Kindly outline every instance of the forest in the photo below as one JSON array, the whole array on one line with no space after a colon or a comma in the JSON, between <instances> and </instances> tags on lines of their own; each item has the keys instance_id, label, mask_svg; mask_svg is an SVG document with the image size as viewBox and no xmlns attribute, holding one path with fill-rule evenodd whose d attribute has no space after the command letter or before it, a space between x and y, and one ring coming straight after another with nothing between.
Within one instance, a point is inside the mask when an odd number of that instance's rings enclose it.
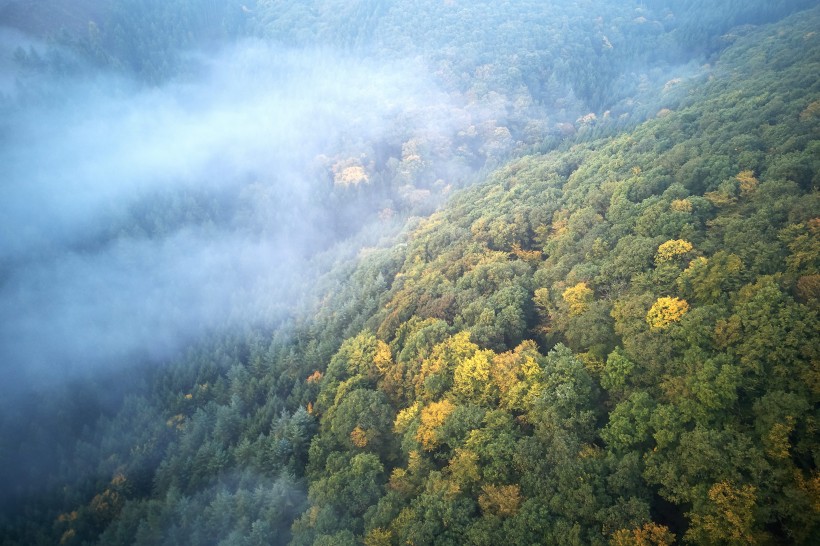
<instances>
[{"instance_id":1,"label":"forest","mask_svg":"<svg viewBox=\"0 0 820 546\"><path fill-rule=\"evenodd\" d=\"M0 479L0 545L255 545L554 544L558 545L817 544L820 533L820 10L814 1L595 0L549 1L129 0L4 0L0 2Z\"/></svg>"}]
</instances>

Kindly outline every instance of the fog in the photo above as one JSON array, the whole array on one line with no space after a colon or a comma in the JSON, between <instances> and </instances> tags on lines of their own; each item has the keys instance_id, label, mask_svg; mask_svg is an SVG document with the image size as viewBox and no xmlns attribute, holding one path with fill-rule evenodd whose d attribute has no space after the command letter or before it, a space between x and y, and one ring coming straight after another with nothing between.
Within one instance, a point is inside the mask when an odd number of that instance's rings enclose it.
<instances>
[{"instance_id":1,"label":"fog","mask_svg":"<svg viewBox=\"0 0 820 546\"><path fill-rule=\"evenodd\" d=\"M556 143L569 135L590 133L589 114L570 90L573 84L559 79L578 70L550 69L553 53L546 49L537 56L523 55L533 44L518 43L518 31L491 34L480 64L465 62L463 52L479 53L464 38L434 27L429 30L443 43L418 41L416 24L406 25L401 9L379 21L373 50L341 47L348 40L317 39L300 48L247 39L214 41L202 37L222 36L214 5L203 12L169 11L180 19L167 23L179 36L165 37L157 26L163 15L159 5L137 10L134 3L109 12L110 27L89 22L86 36L66 47L44 42L10 29L0 29L0 202L0 397L52 386L78 373L148 361L161 362L210 332L248 325L271 324L293 312L321 271L316 257L370 243L356 237L394 230L401 222L380 226L378 212L427 213L449 189L548 138ZM293 44L305 25L318 32L359 32L358 19L311 27L310 19L284 17L285 27L262 25L270 39ZM257 24L296 7L262 2L253 11L225 5L225 23L255 19ZM189 34L209 43L207 49L175 49ZM653 79L668 80L681 71L660 62ZM571 36L560 36L535 26L526 31L575 44ZM629 98L630 108L651 115L666 103L643 106ZM466 28L483 29L485 13L479 10ZM32 74L18 57L48 70ZM93 1L76 13L96 18ZM51 30L58 22L29 15ZM619 86L640 77L624 71ZM525 15L507 6L511 22ZM601 112L601 128L616 117ZM157 80L140 71L173 76ZM379 43L391 53L375 55ZM174 68L160 66L166 55ZM192 15L214 15L213 22Z\"/></svg>"},{"instance_id":2,"label":"fog","mask_svg":"<svg viewBox=\"0 0 820 546\"><path fill-rule=\"evenodd\" d=\"M371 64L326 50L290 50L256 41L244 41L208 58L189 54L194 71L183 79L150 89L118 76L95 73L92 78L36 81L39 100L21 101L2 125L0 200L0 355L3 396L46 386L82 370L122 365L142 359L161 360L212 329L275 320L301 296L314 272L308 270L312 257L357 232L361 225L340 226L327 197L338 191L320 158L355 154L363 143L379 143L401 118L401 131L425 135L452 132L453 122L432 116L409 127L405 112L448 100L426 77L420 64Z\"/></svg>"}]
</instances>

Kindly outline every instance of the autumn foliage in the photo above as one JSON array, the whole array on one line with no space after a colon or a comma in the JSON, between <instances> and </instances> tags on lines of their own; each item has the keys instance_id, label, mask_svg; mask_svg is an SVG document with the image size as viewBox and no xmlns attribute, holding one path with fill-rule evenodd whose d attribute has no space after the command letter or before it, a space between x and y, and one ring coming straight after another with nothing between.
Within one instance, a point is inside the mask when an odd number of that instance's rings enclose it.
<instances>
[{"instance_id":1,"label":"autumn foliage","mask_svg":"<svg viewBox=\"0 0 820 546\"><path fill-rule=\"evenodd\" d=\"M423 408L420 413L420 424L416 436L417 440L426 451L434 450L439 443L440 439L438 431L448 417L455 409L455 405L447 399L438 402L434 402Z\"/></svg>"},{"instance_id":2,"label":"autumn foliage","mask_svg":"<svg viewBox=\"0 0 820 546\"><path fill-rule=\"evenodd\" d=\"M593 297L593 292L584 281L566 289L562 294L562 298L567 305L571 315L577 315L582 313L588 309Z\"/></svg>"},{"instance_id":3,"label":"autumn foliage","mask_svg":"<svg viewBox=\"0 0 820 546\"><path fill-rule=\"evenodd\" d=\"M693 245L688 241L680 239L667 241L659 246L656 254L655 261L658 264L671 261L681 256L684 256L693 250Z\"/></svg>"},{"instance_id":4,"label":"autumn foliage","mask_svg":"<svg viewBox=\"0 0 820 546\"><path fill-rule=\"evenodd\" d=\"M647 313L646 317L646 321L650 328L656 330L661 330L680 320L689 310L689 306L686 301L675 297L660 297L652 306Z\"/></svg>"}]
</instances>

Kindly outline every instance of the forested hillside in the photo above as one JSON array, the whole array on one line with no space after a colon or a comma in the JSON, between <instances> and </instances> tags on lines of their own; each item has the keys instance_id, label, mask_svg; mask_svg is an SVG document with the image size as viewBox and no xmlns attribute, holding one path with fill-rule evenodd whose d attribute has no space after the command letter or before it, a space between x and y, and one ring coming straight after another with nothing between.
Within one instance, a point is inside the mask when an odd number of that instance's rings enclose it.
<instances>
[{"instance_id":1,"label":"forested hillside","mask_svg":"<svg viewBox=\"0 0 820 546\"><path fill-rule=\"evenodd\" d=\"M0 545L47 544L389 545L394 544L815 544L820 533L820 316L820 7L765 25L813 2L729 2L720 10L699 1L645 1L626 9L618 2L290 2L222 3L202 1L138 10L135 2L101 3L90 34L65 31L50 49L18 50L23 95L4 97L1 107L17 116L28 102L60 102L45 83L67 67L126 71L145 86L189 84L201 68L185 47L214 48L241 35L275 41L281 46L344 49L340 63L363 53L433 68L438 93L410 91L391 106L375 100L372 115L355 119L304 155L310 165L271 175L258 160L247 171L217 170L240 179L234 185L170 186L143 195L70 250L73 256L201 228L208 235L226 230L261 241L295 238L300 272L247 287L252 300L267 298L248 322L247 294L225 308L227 328L210 327L158 362L100 367L53 387L33 388L4 408L0 426ZM9 244L0 261L0 289L39 257ZM277 192L287 177L308 181L306 191ZM272 72L298 75L284 49ZM234 91L254 69L241 62ZM344 86L369 101L368 85ZM386 79L392 97L406 78ZM371 75L367 63L350 65L361 75ZM0 8L22 13L19 1Z\"/></svg>"},{"instance_id":2,"label":"forested hillside","mask_svg":"<svg viewBox=\"0 0 820 546\"><path fill-rule=\"evenodd\" d=\"M687 104L626 134L512 162L479 187L467 191L412 232L399 254L402 264L362 333L345 341L325 371L313 409L320 427L309 453L310 507L295 524L295 543L354 543L357 535L369 544L442 543L668 544L674 539L700 544L811 543L818 537L818 366L819 167L818 71L820 58L816 11L777 29L753 32L723 55L709 83L692 90Z\"/></svg>"}]
</instances>

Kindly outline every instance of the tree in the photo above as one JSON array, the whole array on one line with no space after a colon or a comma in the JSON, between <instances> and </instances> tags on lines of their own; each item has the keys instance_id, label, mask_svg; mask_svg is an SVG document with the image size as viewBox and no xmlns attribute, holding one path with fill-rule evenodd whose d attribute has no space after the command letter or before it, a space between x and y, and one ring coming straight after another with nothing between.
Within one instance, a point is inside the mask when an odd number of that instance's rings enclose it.
<instances>
[{"instance_id":1,"label":"tree","mask_svg":"<svg viewBox=\"0 0 820 546\"><path fill-rule=\"evenodd\" d=\"M631 381L631 377L635 370L635 364L626 356L621 348L616 347L608 356L600 378L601 386L610 392L610 395L618 396L625 392L627 386Z\"/></svg>"},{"instance_id":2,"label":"tree","mask_svg":"<svg viewBox=\"0 0 820 546\"><path fill-rule=\"evenodd\" d=\"M447 418L456 408L454 404L448 400L446 399L437 402L433 402L423 408L420 413L420 425L416 434L416 439L426 451L431 451L437 447L441 438L439 431Z\"/></svg>"},{"instance_id":3,"label":"tree","mask_svg":"<svg viewBox=\"0 0 820 546\"><path fill-rule=\"evenodd\" d=\"M720 250L709 258L701 257L694 259L682 273L677 280L678 289L685 295L700 303L717 303L722 301L732 292L742 285L745 277L743 263L739 256Z\"/></svg>"},{"instance_id":4,"label":"tree","mask_svg":"<svg viewBox=\"0 0 820 546\"><path fill-rule=\"evenodd\" d=\"M520 486L516 484L496 486L487 484L482 487L482 492L479 497L478 502L483 513L487 514L496 515L500 517L509 517L513 516L518 512L522 500L520 490Z\"/></svg>"},{"instance_id":5,"label":"tree","mask_svg":"<svg viewBox=\"0 0 820 546\"><path fill-rule=\"evenodd\" d=\"M737 487L725 481L713 485L708 492L710 503L707 514L693 514L692 519L692 525L684 537L690 541L699 543L722 544L753 544L758 542L761 537L761 533L755 529L754 509L756 502L756 487L749 485Z\"/></svg>"},{"instance_id":6,"label":"tree","mask_svg":"<svg viewBox=\"0 0 820 546\"><path fill-rule=\"evenodd\" d=\"M490 405L497 399L498 389L491 380L492 360L495 354L487 349L475 353L470 357L458 363L454 372L453 393L465 401L471 401L482 404Z\"/></svg>"},{"instance_id":7,"label":"tree","mask_svg":"<svg viewBox=\"0 0 820 546\"><path fill-rule=\"evenodd\" d=\"M660 297L652 306L647 313L646 317L646 321L652 330L662 330L667 328L672 324L679 321L689 310L689 306L686 301L675 297Z\"/></svg>"},{"instance_id":8,"label":"tree","mask_svg":"<svg viewBox=\"0 0 820 546\"><path fill-rule=\"evenodd\" d=\"M331 534L343 530L351 531L358 534L363 532L363 517L368 508L376 503L383 494L383 487L385 480L384 468L376 455L371 453L358 453L350 457L346 454L337 453L330 456L323 474L312 483L309 490L309 498L311 506L294 525L294 530L297 534L306 532L314 535Z\"/></svg>"},{"instance_id":9,"label":"tree","mask_svg":"<svg viewBox=\"0 0 820 546\"><path fill-rule=\"evenodd\" d=\"M614 533L610 539L610 546L672 546L675 542L675 535L665 526L651 522L643 525L642 527L630 530L626 529L619 530Z\"/></svg>"},{"instance_id":10,"label":"tree","mask_svg":"<svg viewBox=\"0 0 820 546\"><path fill-rule=\"evenodd\" d=\"M584 281L566 289L562 294L562 298L567 305L571 316L578 315L587 310L593 298L593 292Z\"/></svg>"},{"instance_id":11,"label":"tree","mask_svg":"<svg viewBox=\"0 0 820 546\"><path fill-rule=\"evenodd\" d=\"M342 450L365 449L387 459L390 455L394 414L383 392L367 389L356 389L350 392L329 409L322 423L322 433L331 435Z\"/></svg>"},{"instance_id":12,"label":"tree","mask_svg":"<svg viewBox=\"0 0 820 546\"><path fill-rule=\"evenodd\" d=\"M694 247L690 242L680 239L667 241L659 246L655 258L655 263L658 265L675 260L686 255L692 251Z\"/></svg>"},{"instance_id":13,"label":"tree","mask_svg":"<svg viewBox=\"0 0 820 546\"><path fill-rule=\"evenodd\" d=\"M478 350L478 346L470 341L470 334L466 332L460 332L434 347L429 357L422 362L421 368L416 376L411 378L415 386L416 397L422 400L435 400L452 388L454 371L460 364L473 356Z\"/></svg>"},{"instance_id":14,"label":"tree","mask_svg":"<svg viewBox=\"0 0 820 546\"><path fill-rule=\"evenodd\" d=\"M655 401L646 392L640 391L634 393L627 399L619 403L610 414L608 423L601 432L601 437L613 451L622 453L631 449L639 449L648 447L651 443L650 430L651 432L650 417L656 405Z\"/></svg>"}]
</instances>

